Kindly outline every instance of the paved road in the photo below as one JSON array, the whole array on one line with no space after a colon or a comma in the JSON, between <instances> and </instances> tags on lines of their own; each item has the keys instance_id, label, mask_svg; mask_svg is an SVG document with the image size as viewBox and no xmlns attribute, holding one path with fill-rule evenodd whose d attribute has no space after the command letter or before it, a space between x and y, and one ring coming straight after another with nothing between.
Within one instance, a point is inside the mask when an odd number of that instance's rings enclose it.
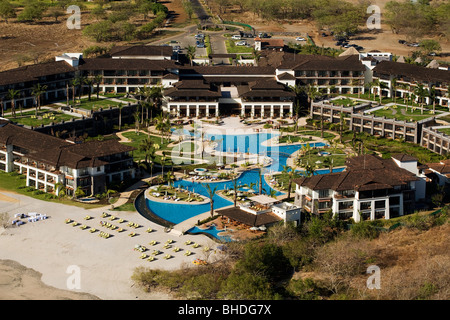
<instances>
[{"instance_id":1,"label":"paved road","mask_svg":"<svg viewBox=\"0 0 450 320\"><path fill-rule=\"evenodd\" d=\"M207 20L212 17L208 14L207 14L205 10L198 0L190 0L190 1L192 4L193 9L195 13L198 17L200 21Z\"/></svg>"}]
</instances>

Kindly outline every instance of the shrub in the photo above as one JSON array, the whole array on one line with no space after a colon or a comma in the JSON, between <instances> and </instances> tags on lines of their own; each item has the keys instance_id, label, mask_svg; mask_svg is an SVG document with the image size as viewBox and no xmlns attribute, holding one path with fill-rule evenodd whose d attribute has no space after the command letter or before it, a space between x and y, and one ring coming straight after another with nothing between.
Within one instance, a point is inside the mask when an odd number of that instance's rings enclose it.
<instances>
[{"instance_id":1,"label":"shrub","mask_svg":"<svg viewBox=\"0 0 450 320\"><path fill-rule=\"evenodd\" d=\"M314 280L310 278L303 279L305 280L299 279L292 279L289 283L287 288L290 294L301 300L315 300L319 299L319 298L322 293L320 292L324 290L319 287L319 286Z\"/></svg>"},{"instance_id":2,"label":"shrub","mask_svg":"<svg viewBox=\"0 0 450 320\"><path fill-rule=\"evenodd\" d=\"M361 221L358 223L352 224L350 230L351 235L352 235L357 238L374 239L378 237L380 233L380 229L379 229L375 226L376 222L372 221Z\"/></svg>"},{"instance_id":3,"label":"shrub","mask_svg":"<svg viewBox=\"0 0 450 320\"><path fill-rule=\"evenodd\" d=\"M265 278L270 282L279 280L286 276L287 272L291 267L288 259L284 255L281 247L271 243L254 243L250 242L245 247L243 257L236 263L235 270L239 273L249 273L257 276L261 276Z\"/></svg>"}]
</instances>

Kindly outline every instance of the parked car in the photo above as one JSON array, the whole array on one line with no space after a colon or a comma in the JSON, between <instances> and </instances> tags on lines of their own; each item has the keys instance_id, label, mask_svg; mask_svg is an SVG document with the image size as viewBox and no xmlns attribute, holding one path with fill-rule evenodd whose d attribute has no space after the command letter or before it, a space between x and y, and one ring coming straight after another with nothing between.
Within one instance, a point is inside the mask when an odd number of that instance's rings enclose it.
<instances>
[{"instance_id":1,"label":"parked car","mask_svg":"<svg viewBox=\"0 0 450 320\"><path fill-rule=\"evenodd\" d=\"M195 39L204 39L204 34L198 33L200 34L197 34L195 35Z\"/></svg>"},{"instance_id":2,"label":"parked car","mask_svg":"<svg viewBox=\"0 0 450 320\"><path fill-rule=\"evenodd\" d=\"M270 36L266 33L261 32L257 35L261 38L270 38Z\"/></svg>"},{"instance_id":3,"label":"parked car","mask_svg":"<svg viewBox=\"0 0 450 320\"><path fill-rule=\"evenodd\" d=\"M417 43L409 43L408 46L413 47L419 47L419 44Z\"/></svg>"},{"instance_id":4,"label":"parked car","mask_svg":"<svg viewBox=\"0 0 450 320\"><path fill-rule=\"evenodd\" d=\"M239 35L233 35L232 38L234 40L241 40L241 36Z\"/></svg>"},{"instance_id":5,"label":"parked car","mask_svg":"<svg viewBox=\"0 0 450 320\"><path fill-rule=\"evenodd\" d=\"M243 40L236 42L236 45L239 46L246 46L247 45L247 41Z\"/></svg>"},{"instance_id":6,"label":"parked car","mask_svg":"<svg viewBox=\"0 0 450 320\"><path fill-rule=\"evenodd\" d=\"M181 50L181 46L177 45L173 47L173 51L176 52L182 51Z\"/></svg>"},{"instance_id":7,"label":"parked car","mask_svg":"<svg viewBox=\"0 0 450 320\"><path fill-rule=\"evenodd\" d=\"M406 44L406 41L404 40L398 40L398 43L402 44Z\"/></svg>"},{"instance_id":8,"label":"parked car","mask_svg":"<svg viewBox=\"0 0 450 320\"><path fill-rule=\"evenodd\" d=\"M296 41L306 41L306 39L302 37L296 37Z\"/></svg>"},{"instance_id":9,"label":"parked car","mask_svg":"<svg viewBox=\"0 0 450 320\"><path fill-rule=\"evenodd\" d=\"M205 48L205 45L203 41L197 41L196 43L196 47L199 48Z\"/></svg>"}]
</instances>

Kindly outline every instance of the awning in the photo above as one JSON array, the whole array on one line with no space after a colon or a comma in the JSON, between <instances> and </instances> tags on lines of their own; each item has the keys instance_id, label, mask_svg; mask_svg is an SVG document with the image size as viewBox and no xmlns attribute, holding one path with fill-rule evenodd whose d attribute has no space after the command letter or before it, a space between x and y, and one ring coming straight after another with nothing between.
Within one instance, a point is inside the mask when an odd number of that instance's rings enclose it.
<instances>
[{"instance_id":1,"label":"awning","mask_svg":"<svg viewBox=\"0 0 450 320\"><path fill-rule=\"evenodd\" d=\"M250 197L249 200L252 201L257 202L261 204L272 204L279 201L279 200L276 199L265 195L258 195L256 196Z\"/></svg>"}]
</instances>

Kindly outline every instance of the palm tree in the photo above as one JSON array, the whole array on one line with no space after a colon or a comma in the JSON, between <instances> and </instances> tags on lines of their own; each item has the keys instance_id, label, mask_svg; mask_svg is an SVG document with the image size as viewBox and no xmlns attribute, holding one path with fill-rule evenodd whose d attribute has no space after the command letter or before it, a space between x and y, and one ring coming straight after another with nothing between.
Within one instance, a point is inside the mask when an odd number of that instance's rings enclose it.
<instances>
[{"instance_id":1,"label":"palm tree","mask_svg":"<svg viewBox=\"0 0 450 320\"><path fill-rule=\"evenodd\" d=\"M263 189L262 186L263 171L264 167L263 164L258 164L257 166L259 170L258 169L259 177L259 183L258 185L259 191L258 191L261 196L262 192Z\"/></svg>"},{"instance_id":2,"label":"palm tree","mask_svg":"<svg viewBox=\"0 0 450 320\"><path fill-rule=\"evenodd\" d=\"M214 210L213 206L214 202L214 196L217 189L217 186L214 187L214 189L211 189L210 184L206 184L206 189L208 193L208 196L210 200L210 213L212 218L214 215Z\"/></svg>"},{"instance_id":3,"label":"palm tree","mask_svg":"<svg viewBox=\"0 0 450 320\"><path fill-rule=\"evenodd\" d=\"M174 175L173 171L168 171L170 172L167 172L166 176L169 186L172 187L172 184L175 179L175 175Z\"/></svg>"},{"instance_id":4,"label":"palm tree","mask_svg":"<svg viewBox=\"0 0 450 320\"><path fill-rule=\"evenodd\" d=\"M148 135L140 144L138 148L139 150L144 152L145 156L145 163L148 163L148 158L149 152L153 147L153 142Z\"/></svg>"},{"instance_id":5,"label":"palm tree","mask_svg":"<svg viewBox=\"0 0 450 320\"><path fill-rule=\"evenodd\" d=\"M46 92L47 88L47 85L43 85L42 87L39 83L32 87L32 94L35 98L36 103L35 106L36 106L35 113L36 117L38 114L38 108L40 111L41 101L41 95Z\"/></svg>"},{"instance_id":6,"label":"palm tree","mask_svg":"<svg viewBox=\"0 0 450 320\"><path fill-rule=\"evenodd\" d=\"M162 176L164 176L164 169L166 158L165 151L161 152L163 153L163 155L160 159L160 163L162 171Z\"/></svg>"},{"instance_id":7,"label":"palm tree","mask_svg":"<svg viewBox=\"0 0 450 320\"><path fill-rule=\"evenodd\" d=\"M86 77L82 75L80 75L78 76L79 80L79 100L81 100L81 98L83 91L83 86L86 80Z\"/></svg>"},{"instance_id":8,"label":"palm tree","mask_svg":"<svg viewBox=\"0 0 450 320\"><path fill-rule=\"evenodd\" d=\"M373 83L373 87L376 87L376 95L374 91L374 101L377 93L378 94L380 95L380 105L381 103L381 83L379 79L375 79L372 83Z\"/></svg>"},{"instance_id":9,"label":"palm tree","mask_svg":"<svg viewBox=\"0 0 450 320\"><path fill-rule=\"evenodd\" d=\"M62 197L66 195L66 191L64 187L64 184L60 182L59 182L55 184L55 192L58 197Z\"/></svg>"},{"instance_id":10,"label":"palm tree","mask_svg":"<svg viewBox=\"0 0 450 320\"><path fill-rule=\"evenodd\" d=\"M341 111L340 116L339 132L340 140L341 145L343 142L343 133L345 122L344 117L344 113L342 112Z\"/></svg>"},{"instance_id":11,"label":"palm tree","mask_svg":"<svg viewBox=\"0 0 450 320\"><path fill-rule=\"evenodd\" d=\"M313 164L309 164L308 160L307 162L304 166L306 175L306 177L310 177L313 176L317 168L317 165Z\"/></svg>"},{"instance_id":12,"label":"palm tree","mask_svg":"<svg viewBox=\"0 0 450 320\"><path fill-rule=\"evenodd\" d=\"M2 95L0 98L0 117L3 117L4 115L4 98Z\"/></svg>"},{"instance_id":13,"label":"palm tree","mask_svg":"<svg viewBox=\"0 0 450 320\"><path fill-rule=\"evenodd\" d=\"M351 82L352 87L358 87L357 90L358 88L358 98L360 98L361 91L359 87L360 85L361 82L360 79L352 79Z\"/></svg>"},{"instance_id":14,"label":"palm tree","mask_svg":"<svg viewBox=\"0 0 450 320\"><path fill-rule=\"evenodd\" d=\"M261 55L261 53L253 47L252 50L252 56L256 63L256 65L257 65L260 59Z\"/></svg>"},{"instance_id":15,"label":"palm tree","mask_svg":"<svg viewBox=\"0 0 450 320\"><path fill-rule=\"evenodd\" d=\"M420 101L421 110L421 114L423 114L424 100L427 95L428 95L428 91L424 88L422 84L419 84L414 91L415 95L417 96L419 101Z\"/></svg>"},{"instance_id":16,"label":"palm tree","mask_svg":"<svg viewBox=\"0 0 450 320\"><path fill-rule=\"evenodd\" d=\"M396 91L398 86L397 83L397 79L395 78L394 77L391 81L391 86L393 94L394 104L396 104L396 97L397 99Z\"/></svg>"},{"instance_id":17,"label":"palm tree","mask_svg":"<svg viewBox=\"0 0 450 320\"><path fill-rule=\"evenodd\" d=\"M193 60L195 56L196 48L197 47L193 46L189 45L189 46L185 48L187 50L186 55L190 61L190 65L192 66L193 64Z\"/></svg>"},{"instance_id":18,"label":"palm tree","mask_svg":"<svg viewBox=\"0 0 450 320\"><path fill-rule=\"evenodd\" d=\"M233 173L233 177L232 181L234 193L233 197L234 203L234 207L237 207L237 194L239 189L237 176L234 174Z\"/></svg>"},{"instance_id":19,"label":"palm tree","mask_svg":"<svg viewBox=\"0 0 450 320\"><path fill-rule=\"evenodd\" d=\"M408 109L407 98L407 94L408 93L404 92L402 94L403 101L406 105L406 110ZM408 91L408 84L406 83L401 83L400 82L399 87L405 91Z\"/></svg>"},{"instance_id":20,"label":"palm tree","mask_svg":"<svg viewBox=\"0 0 450 320\"><path fill-rule=\"evenodd\" d=\"M91 101L91 97L93 85L94 83L94 79L90 78L85 78L83 79L84 83L84 84L88 85L88 100Z\"/></svg>"},{"instance_id":21,"label":"palm tree","mask_svg":"<svg viewBox=\"0 0 450 320\"><path fill-rule=\"evenodd\" d=\"M323 160L323 164L327 166L329 168L329 172L332 173L333 171L333 159L331 157L327 157Z\"/></svg>"},{"instance_id":22,"label":"palm tree","mask_svg":"<svg viewBox=\"0 0 450 320\"><path fill-rule=\"evenodd\" d=\"M76 77L71 81L72 91L73 104L75 104L76 88L77 87L80 85L80 78L78 77Z\"/></svg>"},{"instance_id":23,"label":"palm tree","mask_svg":"<svg viewBox=\"0 0 450 320\"><path fill-rule=\"evenodd\" d=\"M152 117L153 112L153 108L157 109L160 107L161 101L163 97L163 88L160 82L156 85L151 87L150 92L150 96L149 96L151 104L150 105L150 110L151 114L150 121L153 122L153 115ZM148 115L147 118L148 120Z\"/></svg>"},{"instance_id":24,"label":"palm tree","mask_svg":"<svg viewBox=\"0 0 450 320\"><path fill-rule=\"evenodd\" d=\"M168 129L170 132L170 119L168 118L166 119L163 115L162 113L158 115L156 119L157 122L155 128L156 130L160 131L161 135L161 144L163 144L163 140L164 134Z\"/></svg>"},{"instance_id":25,"label":"palm tree","mask_svg":"<svg viewBox=\"0 0 450 320\"><path fill-rule=\"evenodd\" d=\"M369 82L365 84L365 89L366 87L369 91L369 98L370 98L372 93L372 89L375 85L374 82ZM375 96L374 94L373 100L375 100Z\"/></svg>"},{"instance_id":26,"label":"palm tree","mask_svg":"<svg viewBox=\"0 0 450 320\"><path fill-rule=\"evenodd\" d=\"M297 177L298 175L294 169L284 164L282 172L282 176L288 178L288 195L286 200L289 200L292 186L293 179Z\"/></svg>"},{"instance_id":27,"label":"palm tree","mask_svg":"<svg viewBox=\"0 0 450 320\"><path fill-rule=\"evenodd\" d=\"M70 82L66 81L66 106L70 105L69 104L69 83Z\"/></svg>"},{"instance_id":28,"label":"palm tree","mask_svg":"<svg viewBox=\"0 0 450 320\"><path fill-rule=\"evenodd\" d=\"M140 128L140 113L141 112L137 111L133 113L133 115L135 122L135 133L138 134L139 134Z\"/></svg>"},{"instance_id":29,"label":"palm tree","mask_svg":"<svg viewBox=\"0 0 450 320\"><path fill-rule=\"evenodd\" d=\"M433 114L435 114L435 104L436 104L435 102L437 94L436 91L434 84L430 89L428 95L432 102L433 108Z\"/></svg>"},{"instance_id":30,"label":"palm tree","mask_svg":"<svg viewBox=\"0 0 450 320\"><path fill-rule=\"evenodd\" d=\"M96 86L97 101L99 98L99 87L103 80L103 76L100 74L93 76L93 84L97 85Z\"/></svg>"},{"instance_id":31,"label":"palm tree","mask_svg":"<svg viewBox=\"0 0 450 320\"><path fill-rule=\"evenodd\" d=\"M312 102L319 97L323 95L322 94L318 89L317 87L310 85L308 85L305 90L305 92L308 98L308 103L311 105L309 106L311 109L312 105Z\"/></svg>"},{"instance_id":32,"label":"palm tree","mask_svg":"<svg viewBox=\"0 0 450 320\"><path fill-rule=\"evenodd\" d=\"M118 106L119 112L119 131L121 131L122 119L122 114L123 104L121 103L120 102Z\"/></svg>"},{"instance_id":33,"label":"palm tree","mask_svg":"<svg viewBox=\"0 0 450 320\"><path fill-rule=\"evenodd\" d=\"M11 99L11 109L12 115L15 119L16 116L15 105L15 99L19 96L20 92L19 90L12 89L8 89L7 97L10 101Z\"/></svg>"}]
</instances>

